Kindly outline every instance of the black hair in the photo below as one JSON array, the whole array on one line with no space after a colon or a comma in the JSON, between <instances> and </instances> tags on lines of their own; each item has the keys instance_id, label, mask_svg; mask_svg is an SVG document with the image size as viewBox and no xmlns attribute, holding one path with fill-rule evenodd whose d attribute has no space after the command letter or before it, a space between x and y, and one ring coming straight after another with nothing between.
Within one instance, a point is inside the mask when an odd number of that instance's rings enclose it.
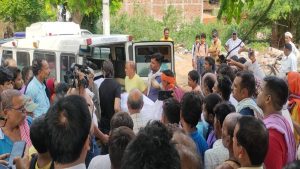
<instances>
[{"instance_id":1,"label":"black hair","mask_svg":"<svg viewBox=\"0 0 300 169\"><path fill-rule=\"evenodd\" d=\"M234 55L229 59L231 59L238 62L239 59L238 56Z\"/></svg>"},{"instance_id":2,"label":"black hair","mask_svg":"<svg viewBox=\"0 0 300 169\"><path fill-rule=\"evenodd\" d=\"M167 28L164 28L164 32L169 31L169 28L165 27Z\"/></svg>"},{"instance_id":3,"label":"black hair","mask_svg":"<svg viewBox=\"0 0 300 169\"><path fill-rule=\"evenodd\" d=\"M185 93L181 101L181 115L185 122L191 125L191 127L195 127L197 124L199 119L202 112L202 102L201 98L198 94L191 92L187 92L189 93Z\"/></svg>"},{"instance_id":4,"label":"black hair","mask_svg":"<svg viewBox=\"0 0 300 169\"><path fill-rule=\"evenodd\" d=\"M207 85L207 89L208 88L210 93L214 92L213 91L214 83L215 83L215 79L211 76L205 76L207 77L203 78L203 83L206 87Z\"/></svg>"},{"instance_id":5,"label":"black hair","mask_svg":"<svg viewBox=\"0 0 300 169\"><path fill-rule=\"evenodd\" d=\"M284 48L290 50L288 51L292 51L292 45L290 43L286 43L284 46Z\"/></svg>"},{"instance_id":6,"label":"black hair","mask_svg":"<svg viewBox=\"0 0 300 169\"><path fill-rule=\"evenodd\" d=\"M170 142L172 136L165 126L165 125L158 121L154 121L149 123L143 128L139 132L135 139L128 145L123 155L121 169L136 169L140 168L155 169L180 169L180 158L176 149L175 148L174 144Z\"/></svg>"},{"instance_id":7,"label":"black hair","mask_svg":"<svg viewBox=\"0 0 300 169\"><path fill-rule=\"evenodd\" d=\"M227 102L222 102L218 104L217 104L214 109L215 110L213 110L216 118L220 123L222 128L223 124L223 123L227 115L233 112L235 112L235 107L231 104Z\"/></svg>"},{"instance_id":8,"label":"black hair","mask_svg":"<svg viewBox=\"0 0 300 169\"><path fill-rule=\"evenodd\" d=\"M236 137L238 144L242 146L246 151L250 160L251 164L254 165L259 166L257 165L262 165L266 156L268 149L269 134L267 129L262 121L252 116L242 116L238 121L239 129L236 134Z\"/></svg>"},{"instance_id":9,"label":"black hair","mask_svg":"<svg viewBox=\"0 0 300 169\"><path fill-rule=\"evenodd\" d=\"M247 62L247 61L244 57L240 57L238 60L239 63L243 64Z\"/></svg>"},{"instance_id":10,"label":"black hair","mask_svg":"<svg viewBox=\"0 0 300 169\"><path fill-rule=\"evenodd\" d=\"M115 113L112 117L110 122L110 126L111 130L112 130L119 127L124 126L125 126L133 130L134 124L132 119L128 113L126 112L117 112L119 113Z\"/></svg>"},{"instance_id":11,"label":"black hair","mask_svg":"<svg viewBox=\"0 0 300 169\"><path fill-rule=\"evenodd\" d=\"M209 57L205 57L205 62L206 60L211 67L212 65L212 71L215 72L215 59L213 57L207 56Z\"/></svg>"},{"instance_id":12,"label":"black hair","mask_svg":"<svg viewBox=\"0 0 300 169\"><path fill-rule=\"evenodd\" d=\"M217 74L220 75L227 75L230 79L233 83L235 77L235 73L231 66L227 65L226 63L222 63L217 70Z\"/></svg>"},{"instance_id":13,"label":"black hair","mask_svg":"<svg viewBox=\"0 0 300 169\"><path fill-rule=\"evenodd\" d=\"M134 138L135 138L135 134L134 134L133 130L125 126L121 126L111 131L113 132L110 133L109 142L108 140L109 155L111 163L114 169L118 169L121 168L121 161L125 150L130 141Z\"/></svg>"},{"instance_id":14,"label":"black hair","mask_svg":"<svg viewBox=\"0 0 300 169\"><path fill-rule=\"evenodd\" d=\"M199 73L195 70L193 70L189 72L188 75L194 82L195 80L198 85L199 80L200 76L199 78Z\"/></svg>"},{"instance_id":15,"label":"black hair","mask_svg":"<svg viewBox=\"0 0 300 169\"><path fill-rule=\"evenodd\" d=\"M91 116L86 101L83 97L76 95L72 95L63 98L59 100L54 105L50 107L46 115L45 121L47 125L49 137L49 141L48 145L50 154L54 161L59 163L64 164L70 163L75 161L79 158L83 148L88 138L90 132L91 126Z\"/></svg>"},{"instance_id":16,"label":"black hair","mask_svg":"<svg viewBox=\"0 0 300 169\"><path fill-rule=\"evenodd\" d=\"M60 93L65 94L68 92L69 88L68 84L64 82L61 82L57 84L55 88L55 93L58 94Z\"/></svg>"},{"instance_id":17,"label":"black hair","mask_svg":"<svg viewBox=\"0 0 300 169\"><path fill-rule=\"evenodd\" d=\"M201 38L205 38L206 40L206 34L205 33L201 33Z\"/></svg>"},{"instance_id":18,"label":"black hair","mask_svg":"<svg viewBox=\"0 0 300 169\"><path fill-rule=\"evenodd\" d=\"M221 96L215 93L212 93L208 95L204 98L203 102L204 106L205 111L206 109L207 114L213 114L211 115L215 116L214 111L213 111L215 107L217 104L222 102L222 98L220 97Z\"/></svg>"},{"instance_id":19,"label":"black hair","mask_svg":"<svg viewBox=\"0 0 300 169\"><path fill-rule=\"evenodd\" d=\"M28 74L30 70L32 70L31 66L27 66L23 67L21 74L22 72L22 78L25 84L26 80L26 77Z\"/></svg>"},{"instance_id":20,"label":"black hair","mask_svg":"<svg viewBox=\"0 0 300 169\"><path fill-rule=\"evenodd\" d=\"M42 69L43 65L43 63L41 62L46 61L48 60L41 58L35 58L32 62L32 69L34 76L37 76L38 75L40 70Z\"/></svg>"},{"instance_id":21,"label":"black hair","mask_svg":"<svg viewBox=\"0 0 300 169\"><path fill-rule=\"evenodd\" d=\"M48 139L47 126L45 122L45 115L43 115L33 120L33 121L30 127L30 139L32 143L32 144L37 151L38 153L43 154L41 153L46 153L48 150L47 144L46 140Z\"/></svg>"},{"instance_id":22,"label":"black hair","mask_svg":"<svg viewBox=\"0 0 300 169\"><path fill-rule=\"evenodd\" d=\"M272 103L274 107L277 111L280 111L285 103L287 102L289 90L288 92L288 86L286 82L284 80L274 76L268 76L264 78L265 84L264 88L267 90L266 92L271 95L272 99Z\"/></svg>"},{"instance_id":23,"label":"black hair","mask_svg":"<svg viewBox=\"0 0 300 169\"><path fill-rule=\"evenodd\" d=\"M256 85L255 78L252 72L248 71L241 71L237 73L236 77L240 77L241 78L241 82L240 85L241 89L247 89L248 93L248 96L251 97L255 94L256 89Z\"/></svg>"},{"instance_id":24,"label":"black hair","mask_svg":"<svg viewBox=\"0 0 300 169\"><path fill-rule=\"evenodd\" d=\"M196 39L200 39L201 37L198 33L195 38Z\"/></svg>"},{"instance_id":25,"label":"black hair","mask_svg":"<svg viewBox=\"0 0 300 169\"><path fill-rule=\"evenodd\" d=\"M230 98L231 90L232 82L228 76L218 75L217 78L217 86L220 92L221 92L222 98L226 101L228 101Z\"/></svg>"},{"instance_id":26,"label":"black hair","mask_svg":"<svg viewBox=\"0 0 300 169\"><path fill-rule=\"evenodd\" d=\"M164 101L162 109L163 107L163 113L166 117L169 123L173 124L175 123L179 124L180 118L180 104L177 100L173 98L171 98L164 100Z\"/></svg>"},{"instance_id":27,"label":"black hair","mask_svg":"<svg viewBox=\"0 0 300 169\"><path fill-rule=\"evenodd\" d=\"M21 75L21 70L16 67L12 67L10 66L8 67L7 67L11 72L13 76L13 80L17 80L15 79L17 78L20 73Z\"/></svg>"},{"instance_id":28,"label":"black hair","mask_svg":"<svg viewBox=\"0 0 300 169\"><path fill-rule=\"evenodd\" d=\"M174 77L174 73L169 69L165 70L163 70L162 73L169 77Z\"/></svg>"},{"instance_id":29,"label":"black hair","mask_svg":"<svg viewBox=\"0 0 300 169\"><path fill-rule=\"evenodd\" d=\"M153 53L155 54L151 55L151 59L155 59L161 66L162 60L163 62L164 57L161 53L157 52L159 53Z\"/></svg>"},{"instance_id":30,"label":"black hair","mask_svg":"<svg viewBox=\"0 0 300 169\"><path fill-rule=\"evenodd\" d=\"M1 66L0 69L0 85L4 85L6 83L4 82L9 82L13 80L13 75L12 73L8 68L4 67Z\"/></svg>"},{"instance_id":31,"label":"black hair","mask_svg":"<svg viewBox=\"0 0 300 169\"><path fill-rule=\"evenodd\" d=\"M300 160L296 160L288 164L283 168L285 169L299 169L300 167Z\"/></svg>"}]
</instances>

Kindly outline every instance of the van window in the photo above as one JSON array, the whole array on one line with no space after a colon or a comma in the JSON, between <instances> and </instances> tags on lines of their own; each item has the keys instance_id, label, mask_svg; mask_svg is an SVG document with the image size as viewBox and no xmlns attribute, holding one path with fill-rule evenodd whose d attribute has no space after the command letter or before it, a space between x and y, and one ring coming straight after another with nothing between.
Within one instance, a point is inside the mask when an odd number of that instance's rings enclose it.
<instances>
[{"instance_id":1,"label":"van window","mask_svg":"<svg viewBox=\"0 0 300 169\"><path fill-rule=\"evenodd\" d=\"M62 53L60 59L61 57L61 61L60 64L61 62L60 69L61 69L60 72L61 70L60 77L61 75L60 80L60 81L64 81L64 76L65 76L67 71L69 71L72 64L75 63L75 55L70 53L69 54L67 53Z\"/></svg>"},{"instance_id":2,"label":"van window","mask_svg":"<svg viewBox=\"0 0 300 169\"><path fill-rule=\"evenodd\" d=\"M92 57L93 59L97 59L106 60L111 58L111 51L109 47L94 47Z\"/></svg>"},{"instance_id":3,"label":"van window","mask_svg":"<svg viewBox=\"0 0 300 169\"><path fill-rule=\"evenodd\" d=\"M126 57L125 54L125 48L123 47L115 47L115 53L116 59L114 60L112 60L113 66L114 64L115 77L118 78L125 78L126 75L124 70L125 70Z\"/></svg>"},{"instance_id":4,"label":"van window","mask_svg":"<svg viewBox=\"0 0 300 169\"><path fill-rule=\"evenodd\" d=\"M1 65L3 65L5 60L9 58L13 58L12 55L13 54L11 50L3 50L2 56Z\"/></svg>"},{"instance_id":5,"label":"van window","mask_svg":"<svg viewBox=\"0 0 300 169\"><path fill-rule=\"evenodd\" d=\"M49 67L51 71L49 77L53 77L57 78L56 75L56 63L55 54L54 52L46 51L34 51L34 59L37 58L39 58L46 59L49 65Z\"/></svg>"},{"instance_id":6,"label":"van window","mask_svg":"<svg viewBox=\"0 0 300 169\"><path fill-rule=\"evenodd\" d=\"M171 47L166 45L167 46L160 46L162 45L157 46L154 45L150 46L136 46L135 51L135 61L137 65L137 74L142 77L147 77L149 73L149 67L151 59L150 58L153 53L155 53L160 52L164 57L163 62L161 66L161 70L171 69L172 71L171 56Z\"/></svg>"},{"instance_id":7,"label":"van window","mask_svg":"<svg viewBox=\"0 0 300 169\"><path fill-rule=\"evenodd\" d=\"M23 52L17 51L19 52L16 52L17 65L20 70L24 69L23 68L23 67L31 65L30 64L30 56L29 52Z\"/></svg>"}]
</instances>

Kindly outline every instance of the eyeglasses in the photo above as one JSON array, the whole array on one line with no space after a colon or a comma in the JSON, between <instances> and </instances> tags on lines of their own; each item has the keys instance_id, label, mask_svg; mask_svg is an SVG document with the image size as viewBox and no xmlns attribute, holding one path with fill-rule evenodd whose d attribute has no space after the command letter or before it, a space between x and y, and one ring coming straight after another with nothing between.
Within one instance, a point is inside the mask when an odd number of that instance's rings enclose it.
<instances>
[{"instance_id":1,"label":"eyeglasses","mask_svg":"<svg viewBox=\"0 0 300 169\"><path fill-rule=\"evenodd\" d=\"M27 112L26 111L24 104L23 106L20 106L22 107L15 109L17 108L10 107L10 109L23 113Z\"/></svg>"}]
</instances>

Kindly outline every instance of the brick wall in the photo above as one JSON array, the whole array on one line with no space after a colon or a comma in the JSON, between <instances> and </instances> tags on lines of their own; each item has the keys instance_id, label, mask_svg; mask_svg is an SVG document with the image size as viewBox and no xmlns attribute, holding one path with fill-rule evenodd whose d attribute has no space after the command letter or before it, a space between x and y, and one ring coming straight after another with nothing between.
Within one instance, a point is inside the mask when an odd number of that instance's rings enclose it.
<instances>
[{"instance_id":1,"label":"brick wall","mask_svg":"<svg viewBox=\"0 0 300 169\"><path fill-rule=\"evenodd\" d=\"M201 16L202 0L124 0L123 2L123 6L121 10L123 12L127 12L128 14L132 14L134 9L134 6L137 5L142 7L147 15L152 15L155 19L162 20L163 16L169 5L171 5L182 12L182 16L185 22L186 21L191 21L198 17L198 18Z\"/></svg>"}]
</instances>

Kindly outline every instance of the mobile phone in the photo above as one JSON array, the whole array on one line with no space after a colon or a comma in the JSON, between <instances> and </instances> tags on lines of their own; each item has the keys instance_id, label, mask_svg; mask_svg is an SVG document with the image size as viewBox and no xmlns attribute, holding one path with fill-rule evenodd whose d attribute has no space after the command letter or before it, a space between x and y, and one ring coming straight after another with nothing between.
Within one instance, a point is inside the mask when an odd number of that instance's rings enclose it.
<instances>
[{"instance_id":1,"label":"mobile phone","mask_svg":"<svg viewBox=\"0 0 300 169\"><path fill-rule=\"evenodd\" d=\"M173 91L159 91L158 96L158 100L162 101L167 99L173 97L172 93L173 95Z\"/></svg>"},{"instance_id":2,"label":"mobile phone","mask_svg":"<svg viewBox=\"0 0 300 169\"><path fill-rule=\"evenodd\" d=\"M9 163L8 166L10 168L15 168L13 162L14 158L19 157L23 157L26 145L26 142L24 141L18 141L14 143L13 146L12 151L11 151L8 163Z\"/></svg>"}]
</instances>

